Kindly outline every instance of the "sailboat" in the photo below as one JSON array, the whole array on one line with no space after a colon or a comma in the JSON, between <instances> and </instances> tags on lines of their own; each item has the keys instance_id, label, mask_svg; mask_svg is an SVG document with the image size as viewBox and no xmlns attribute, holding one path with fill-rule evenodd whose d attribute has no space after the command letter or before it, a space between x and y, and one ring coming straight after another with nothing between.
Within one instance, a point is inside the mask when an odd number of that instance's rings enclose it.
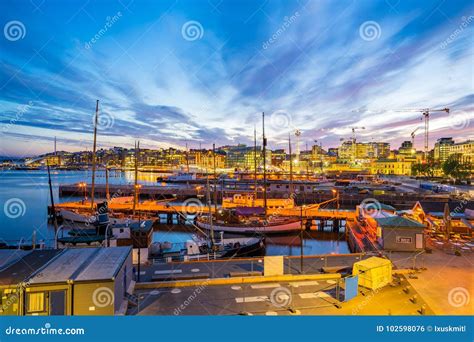
<instances>
[{"instance_id":1,"label":"sailboat","mask_svg":"<svg viewBox=\"0 0 474 342\"><path fill-rule=\"evenodd\" d=\"M266 152L267 140L265 134L265 116L262 112L263 149L263 207L258 207L254 206L250 207L246 206L239 207L235 207L227 209L223 208L221 213L217 213L215 220L210 212L208 215L201 215L195 219L197 226L203 229L224 232L247 234L262 234L287 233L301 230L301 220L286 217L272 216L267 215L268 202L267 195Z\"/></svg>"},{"instance_id":2,"label":"sailboat","mask_svg":"<svg viewBox=\"0 0 474 342\"><path fill-rule=\"evenodd\" d=\"M169 258L177 260L195 260L240 257L259 256L264 255L265 249L265 241L264 237L252 237L224 238L224 232L220 231L220 238L216 240L214 232L214 226L211 206L209 176L207 173L207 201L209 224L208 229L210 232L209 236L203 232L206 237L202 239L194 235L192 240L185 241L184 248L173 248L172 244L166 242L162 243L158 242L152 245L151 252L154 256L162 258ZM198 226L195 226L198 230L202 232ZM216 179L215 174L214 168L214 179Z\"/></svg>"}]
</instances>

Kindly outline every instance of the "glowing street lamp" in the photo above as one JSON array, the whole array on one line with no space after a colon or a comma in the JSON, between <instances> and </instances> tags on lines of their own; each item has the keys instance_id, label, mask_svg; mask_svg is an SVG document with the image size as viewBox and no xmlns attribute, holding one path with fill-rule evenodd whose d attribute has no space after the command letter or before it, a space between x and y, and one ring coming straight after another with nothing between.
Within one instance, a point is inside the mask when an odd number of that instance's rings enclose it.
<instances>
[{"instance_id":1,"label":"glowing street lamp","mask_svg":"<svg viewBox=\"0 0 474 342\"><path fill-rule=\"evenodd\" d=\"M87 201L87 184L84 182L80 182L78 185L79 188L82 189L84 196L84 201Z\"/></svg>"}]
</instances>

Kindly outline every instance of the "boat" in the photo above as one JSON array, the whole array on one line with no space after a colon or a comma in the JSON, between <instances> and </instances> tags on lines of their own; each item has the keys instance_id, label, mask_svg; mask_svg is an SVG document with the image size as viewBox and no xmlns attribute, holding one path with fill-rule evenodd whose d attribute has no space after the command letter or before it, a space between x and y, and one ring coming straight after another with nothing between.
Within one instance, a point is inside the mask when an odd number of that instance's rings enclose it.
<instances>
[{"instance_id":1,"label":"boat","mask_svg":"<svg viewBox=\"0 0 474 342\"><path fill-rule=\"evenodd\" d=\"M267 215L267 209L285 209L294 207L294 202L293 198L283 199L267 199L267 191L263 191L263 199L261 200L256 198L256 193L253 195L236 195L231 199L223 200L223 208L219 212L215 209L215 214L209 213L199 215L195 219L195 224L201 229L243 234L271 234L292 232L301 230L301 220L292 218L275 215ZM265 135L264 115L262 112L263 142L263 189L267 189L266 160L266 147L267 141ZM293 195L292 173L290 170L291 192ZM290 144L290 156L291 154L291 142Z\"/></svg>"},{"instance_id":2,"label":"boat","mask_svg":"<svg viewBox=\"0 0 474 342\"><path fill-rule=\"evenodd\" d=\"M169 182L184 182L196 180L197 178L195 173L187 172L178 172L178 173L168 176L165 180Z\"/></svg>"},{"instance_id":3,"label":"boat","mask_svg":"<svg viewBox=\"0 0 474 342\"><path fill-rule=\"evenodd\" d=\"M223 258L242 257L263 256L265 253L265 239L262 237L250 237L228 238L223 238L223 232L221 238L213 243L208 239L202 239L196 238L187 241L182 245L178 245L167 242L156 242L151 245L150 250L150 255L154 258L160 258L180 261L185 260L193 260L214 259Z\"/></svg>"},{"instance_id":4,"label":"boat","mask_svg":"<svg viewBox=\"0 0 474 342\"><path fill-rule=\"evenodd\" d=\"M215 231L222 232L242 234L265 234L263 235L271 234L295 232L301 230L301 221L297 219L292 219L284 217L272 217L266 221L262 216L251 216L246 218L238 217L238 222L234 223L222 220L215 220L212 227ZM211 228L208 217L203 215L196 219L196 225L202 229L210 230ZM252 208L237 208L237 210L247 209L254 209Z\"/></svg>"}]
</instances>

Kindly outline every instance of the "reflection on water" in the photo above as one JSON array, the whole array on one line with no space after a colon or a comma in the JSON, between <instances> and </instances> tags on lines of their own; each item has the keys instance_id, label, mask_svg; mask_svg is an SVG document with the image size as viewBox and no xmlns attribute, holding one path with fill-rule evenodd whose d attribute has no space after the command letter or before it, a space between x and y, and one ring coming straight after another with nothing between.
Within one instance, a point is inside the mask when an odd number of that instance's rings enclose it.
<instances>
[{"instance_id":1,"label":"reflection on water","mask_svg":"<svg viewBox=\"0 0 474 342\"><path fill-rule=\"evenodd\" d=\"M24 204L19 213L13 216L7 215L5 210L0 210L0 242L5 242L9 244L16 244L19 240L30 241L35 230L37 243L41 240L45 241L47 245L53 245L54 237L54 230L52 225L47 224L47 207L50 201L47 172L42 170L34 171L2 171L0 179L0 202L2 209L9 200L14 199ZM349 253L342 229L339 233L328 232L304 232L303 237L304 244L303 253L309 255L329 253ZM299 255L301 247L301 237L297 234L289 236L267 236L267 255ZM74 200L78 198L64 197L58 199L58 184L76 184L82 182L90 182L91 176L91 171L52 171L52 178L54 198L56 203ZM183 244L196 233L192 226L169 226L159 223L154 234L154 241L166 241ZM129 184L134 182L134 171L110 171L109 176L110 184ZM140 184L157 185L156 178L162 176L162 173L144 172L139 172L139 180ZM105 172L98 170L96 180L98 184L105 183ZM226 234L225 237L233 237Z\"/></svg>"}]
</instances>

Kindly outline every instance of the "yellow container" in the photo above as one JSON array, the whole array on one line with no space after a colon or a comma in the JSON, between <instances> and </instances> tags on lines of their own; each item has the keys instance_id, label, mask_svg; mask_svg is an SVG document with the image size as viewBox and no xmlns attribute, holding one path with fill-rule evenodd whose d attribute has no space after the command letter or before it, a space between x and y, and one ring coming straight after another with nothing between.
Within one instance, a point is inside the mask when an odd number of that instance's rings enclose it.
<instances>
[{"instance_id":1,"label":"yellow container","mask_svg":"<svg viewBox=\"0 0 474 342\"><path fill-rule=\"evenodd\" d=\"M358 283L362 286L374 290L382 287L388 284L392 281L392 265L391 261L383 258L375 257L370 257L370 258L354 263L353 268L353 275L358 275L359 277Z\"/></svg>"}]
</instances>

